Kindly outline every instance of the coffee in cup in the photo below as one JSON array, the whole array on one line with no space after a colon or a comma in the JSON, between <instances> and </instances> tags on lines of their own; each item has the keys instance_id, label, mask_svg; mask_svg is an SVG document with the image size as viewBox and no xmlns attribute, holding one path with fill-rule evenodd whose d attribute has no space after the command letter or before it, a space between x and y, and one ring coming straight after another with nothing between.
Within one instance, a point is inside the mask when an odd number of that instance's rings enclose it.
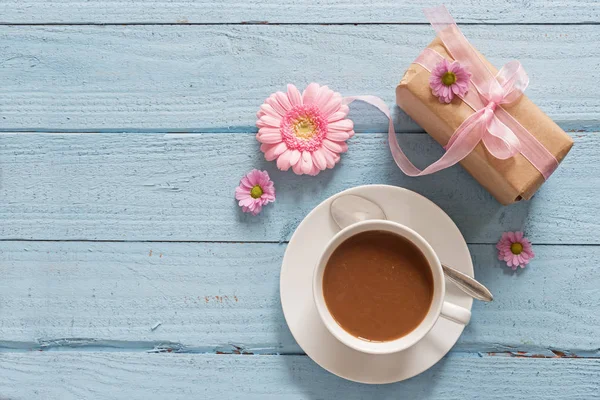
<instances>
[{"instance_id":1,"label":"coffee in cup","mask_svg":"<svg viewBox=\"0 0 600 400\"><path fill-rule=\"evenodd\" d=\"M394 340L404 336L418 327L427 314L431 305L433 296L433 276L427 259L415 244L400 235L382 230L361 232L347 239L334 250L326 264L323 279L323 294L327 308L337 323L347 332L360 339L379 342Z\"/></svg>"}]
</instances>

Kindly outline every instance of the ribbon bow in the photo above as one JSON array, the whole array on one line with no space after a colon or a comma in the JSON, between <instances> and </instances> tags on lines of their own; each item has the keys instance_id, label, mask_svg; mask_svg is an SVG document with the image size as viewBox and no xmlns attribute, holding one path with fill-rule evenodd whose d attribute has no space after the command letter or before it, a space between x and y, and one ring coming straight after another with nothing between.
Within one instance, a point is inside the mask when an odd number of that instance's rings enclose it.
<instances>
[{"instance_id":1,"label":"ribbon bow","mask_svg":"<svg viewBox=\"0 0 600 400\"><path fill-rule=\"evenodd\" d=\"M468 93L459 97L475 111L456 130L445 147L446 151L441 158L423 170L414 166L402 151L397 141L389 109L384 101L374 96L353 96L344 98L344 103L349 104L355 100L364 101L376 107L389 118L388 138L391 151L396 163L403 172L410 176L421 176L430 174L454 165L470 154L481 141L494 157L504 160L512 157L520 153L547 179L558 166L558 161L541 143L501 106L519 100L530 81L519 61L508 62L495 77L480 58L459 29L455 22L444 6L434 8L425 10L425 14L452 57L470 70L471 74ZM414 62L431 72L437 63L445 59L440 54L427 47Z\"/></svg>"},{"instance_id":2,"label":"ribbon bow","mask_svg":"<svg viewBox=\"0 0 600 400\"><path fill-rule=\"evenodd\" d=\"M492 155L499 159L509 159L521 151L521 143L516 134L496 116L496 109L503 104L509 104L515 101L521 96L528 85L529 79L519 61L511 61L502 68L494 79L484 82L480 89L475 82L477 78L472 79L472 84L476 87L480 97L479 102L472 96L464 95L463 100L478 110L464 121L455 132L445 147L448 151L463 135L470 134L478 138L477 143L481 140ZM483 100L486 104L481 107ZM470 103L481 103L472 105Z\"/></svg>"}]
</instances>

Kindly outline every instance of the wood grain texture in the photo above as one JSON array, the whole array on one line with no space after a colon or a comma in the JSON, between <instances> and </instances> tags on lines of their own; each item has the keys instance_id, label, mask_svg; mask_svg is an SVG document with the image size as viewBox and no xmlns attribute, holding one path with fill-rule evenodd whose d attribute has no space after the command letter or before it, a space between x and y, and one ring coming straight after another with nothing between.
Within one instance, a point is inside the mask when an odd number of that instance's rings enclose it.
<instances>
[{"instance_id":1,"label":"wood grain texture","mask_svg":"<svg viewBox=\"0 0 600 400\"><path fill-rule=\"evenodd\" d=\"M249 243L154 243L0 242L0 302L2 310L0 346L4 351L25 350L119 349L128 351L221 352L279 353L296 354L303 353L292 337L283 318L279 297L279 272L286 245ZM552 348L580 356L600 356L600 276L596 273L600 260L600 246L535 246L536 258L528 268L515 273L500 265L493 245L471 245L476 277L495 294L494 303L474 303L472 320L459 341L456 350L472 352L523 352L553 356Z\"/></svg>"},{"instance_id":2,"label":"wood grain texture","mask_svg":"<svg viewBox=\"0 0 600 400\"><path fill-rule=\"evenodd\" d=\"M0 78L4 84L0 102L1 130L60 131L209 131L247 132L255 130L255 113L265 97L291 82L301 87L312 81L326 84L346 95L369 94L380 96L390 105L394 103L394 89L408 66L435 35L429 26L396 25L284 26L215 25L211 26L1 26L0 31ZM476 26L464 26L463 31L473 44L495 64L499 66L512 59L520 59L530 76L531 84L526 92L539 106L566 129L585 130L600 130L599 116L600 100L590 88L590 82L600 81L600 48L592 38L598 35L598 26ZM381 114L363 105L353 106L352 116L359 131L387 132L387 123ZM395 107L395 125L399 131L420 131L419 127Z\"/></svg>"},{"instance_id":3,"label":"wood grain texture","mask_svg":"<svg viewBox=\"0 0 600 400\"><path fill-rule=\"evenodd\" d=\"M408 2L392 1L350 1L336 0L324 2L316 0L267 0L258 2L225 0L221 2L181 0L168 1L152 0L114 0L110 1L50 0L4 0L0 5L0 23L139 23L246 23L250 22L271 23L423 23L425 19L421 9L437 5L440 1L418 0ZM473 1L448 0L444 2L459 22L481 23L579 23L600 22L600 8L597 2L590 0L574 1L567 5L559 1L531 0L513 0L498 2L477 0Z\"/></svg>"},{"instance_id":4,"label":"wood grain texture","mask_svg":"<svg viewBox=\"0 0 600 400\"><path fill-rule=\"evenodd\" d=\"M387 385L365 385L345 381L321 369L306 356L284 356L183 355L169 354L148 355L136 353L34 353L0 354L0 391L3 398L18 399L42 398L48 400L65 400L89 398L140 400L157 399L261 399L293 400L308 399L415 399L480 400L484 395L486 400L530 399L535 400L559 399L580 400L597 399L600 389L600 359L548 359L540 360L497 357L472 357L448 356L428 371L408 381Z\"/></svg>"},{"instance_id":5,"label":"wood grain texture","mask_svg":"<svg viewBox=\"0 0 600 400\"><path fill-rule=\"evenodd\" d=\"M535 243L600 244L600 237L597 189L600 185L600 174L597 156L600 137L597 133L574 133L575 146L557 171L532 200L504 207L497 202L459 166L422 178L408 178L394 165L384 134L358 134L350 141L350 149L338 166L315 177L299 177L292 173L277 170L274 163L264 161L253 134L194 134L178 135L142 134L0 134L0 198L4 199L0 212L0 239L57 240L263 241L279 242L288 240L298 224L315 206L333 194L354 186L379 183L401 186L417 191L441 206L456 222L469 243L496 243L502 231L524 229ZM277 201L257 217L242 214L234 199L233 192L242 176L253 168L267 169L276 185ZM402 134L400 140L408 155L422 167L441 155L442 149L426 134Z\"/></svg>"}]
</instances>

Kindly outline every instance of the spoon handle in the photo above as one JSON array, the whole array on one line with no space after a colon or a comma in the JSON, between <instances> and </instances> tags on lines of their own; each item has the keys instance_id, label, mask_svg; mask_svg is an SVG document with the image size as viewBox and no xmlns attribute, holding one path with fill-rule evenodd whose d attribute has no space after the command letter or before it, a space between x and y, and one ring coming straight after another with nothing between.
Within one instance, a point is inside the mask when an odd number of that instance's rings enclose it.
<instances>
[{"instance_id":1,"label":"spoon handle","mask_svg":"<svg viewBox=\"0 0 600 400\"><path fill-rule=\"evenodd\" d=\"M469 276L451 267L442 264L442 266L445 276L469 295L479 300L489 302L493 300L493 295L485 286Z\"/></svg>"}]
</instances>

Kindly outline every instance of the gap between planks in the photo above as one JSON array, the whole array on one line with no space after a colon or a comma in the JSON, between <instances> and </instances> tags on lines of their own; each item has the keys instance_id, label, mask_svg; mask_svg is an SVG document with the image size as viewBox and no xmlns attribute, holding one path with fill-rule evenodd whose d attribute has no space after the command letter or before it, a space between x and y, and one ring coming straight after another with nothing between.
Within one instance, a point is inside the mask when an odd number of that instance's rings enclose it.
<instances>
[{"instance_id":1,"label":"gap between planks","mask_svg":"<svg viewBox=\"0 0 600 400\"><path fill-rule=\"evenodd\" d=\"M130 341L108 340L81 338L61 338L59 339L45 339L34 342L0 341L0 353L12 353L38 351L49 351L56 352L73 351L96 352L143 352L151 354L156 353L197 354L237 355L269 355L292 356L303 356L307 354L291 349L230 344L214 346L187 346L180 343L168 341ZM572 359L576 358L595 359L600 359L600 349L584 350L562 350L537 346L525 346L517 348L500 344L496 344L487 348L476 349L460 345L455 346L451 351L452 355L483 357L546 358L559 359Z\"/></svg>"},{"instance_id":2,"label":"gap between planks","mask_svg":"<svg viewBox=\"0 0 600 400\"><path fill-rule=\"evenodd\" d=\"M54 242L59 243L74 243L78 242L85 243L165 243L198 244L276 244L287 245L290 240L278 241L271 241L267 240L263 241L257 240L251 241L247 240L237 241L209 240L205 241L199 240L110 240L100 239L96 240L92 239L37 239L15 238L1 238L0 242L39 242L50 243ZM600 243L543 243L533 242L531 243L537 246L570 246L599 247ZM467 242L466 245L494 245L498 242Z\"/></svg>"},{"instance_id":3,"label":"gap between planks","mask_svg":"<svg viewBox=\"0 0 600 400\"><path fill-rule=\"evenodd\" d=\"M223 22L200 22L196 23L192 22L174 22L170 23L150 22L130 22L126 21L105 23L84 22L56 23L49 22L33 23L16 23L7 21L0 22L0 26L226 26L249 25L290 26L339 26L348 25L352 26L363 25L409 26L429 26L429 22L327 22L277 22L259 21ZM587 26L600 25L600 22L590 21L585 22L535 23L503 22L495 22L491 23L481 22L457 22L461 26Z\"/></svg>"},{"instance_id":4,"label":"gap between planks","mask_svg":"<svg viewBox=\"0 0 600 400\"><path fill-rule=\"evenodd\" d=\"M230 126L228 127L202 128L168 129L130 128L106 128L98 129L94 128L86 129L57 129L47 128L35 129L25 128L21 129L7 128L0 127L0 135L7 134L29 134L66 135L111 134L153 134L176 135L226 134L240 134L255 135L259 130L254 126ZM581 133L596 132L600 131L600 122L597 120L577 120L572 121L555 121L566 133ZM420 134L427 135L427 132L418 127L414 129L408 128L399 128L395 126L395 134ZM355 133L372 134L388 134L378 129L355 129ZM392 110L395 106L396 105L392 105Z\"/></svg>"}]
</instances>

